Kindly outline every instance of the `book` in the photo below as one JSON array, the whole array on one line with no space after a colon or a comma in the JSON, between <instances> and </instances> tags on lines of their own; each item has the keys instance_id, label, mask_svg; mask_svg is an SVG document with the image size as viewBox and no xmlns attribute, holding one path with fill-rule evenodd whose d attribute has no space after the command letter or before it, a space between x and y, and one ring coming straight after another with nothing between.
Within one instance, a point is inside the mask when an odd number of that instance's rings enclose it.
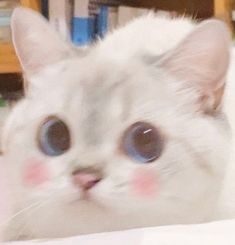
<instances>
[{"instance_id":1,"label":"book","mask_svg":"<svg viewBox=\"0 0 235 245\"><path fill-rule=\"evenodd\" d=\"M10 21L12 12L14 7L15 7L16 1L0 1L0 42L8 42L12 39L11 38Z\"/></svg>"},{"instance_id":2,"label":"book","mask_svg":"<svg viewBox=\"0 0 235 245\"><path fill-rule=\"evenodd\" d=\"M0 16L0 42L6 42L10 41L11 37L10 22L10 16Z\"/></svg>"},{"instance_id":3,"label":"book","mask_svg":"<svg viewBox=\"0 0 235 245\"><path fill-rule=\"evenodd\" d=\"M146 14L149 13L149 9L141 8L131 7L123 6L119 6L118 9L118 24L119 26L123 26L124 25L130 21L135 18Z\"/></svg>"},{"instance_id":4,"label":"book","mask_svg":"<svg viewBox=\"0 0 235 245\"><path fill-rule=\"evenodd\" d=\"M58 0L49 0L48 4L49 8L49 21L53 27L60 35L63 39L67 41L71 40L71 26L73 10L73 0L60 0L58 5Z\"/></svg>"},{"instance_id":5,"label":"book","mask_svg":"<svg viewBox=\"0 0 235 245\"><path fill-rule=\"evenodd\" d=\"M118 8L116 7L109 7L108 10L108 29L109 31L113 31L118 25Z\"/></svg>"},{"instance_id":6,"label":"book","mask_svg":"<svg viewBox=\"0 0 235 245\"><path fill-rule=\"evenodd\" d=\"M49 11L49 20L51 24L60 34L64 40L72 40L75 45L86 45L92 42L98 38L104 38L108 32L110 32L119 26L122 26L134 18L148 13L150 10L143 8L129 7L120 5L121 1L117 0L45 0L41 0L41 3L43 14L47 17Z\"/></svg>"},{"instance_id":7,"label":"book","mask_svg":"<svg viewBox=\"0 0 235 245\"><path fill-rule=\"evenodd\" d=\"M92 2L100 5L117 6L120 5L122 1L120 0L92 0Z\"/></svg>"},{"instance_id":8,"label":"book","mask_svg":"<svg viewBox=\"0 0 235 245\"><path fill-rule=\"evenodd\" d=\"M12 8L11 9L15 7L19 4L18 2L20 1L16 0L10 0L12 1L6 0L0 0L0 9L8 8Z\"/></svg>"},{"instance_id":9,"label":"book","mask_svg":"<svg viewBox=\"0 0 235 245\"><path fill-rule=\"evenodd\" d=\"M97 13L98 5L88 0L75 0L74 5L73 27L72 36L73 43L80 46L89 44L90 43L95 39L95 17Z\"/></svg>"},{"instance_id":10,"label":"book","mask_svg":"<svg viewBox=\"0 0 235 245\"><path fill-rule=\"evenodd\" d=\"M99 38L103 38L106 34L108 31L108 6L104 5L101 5L99 9L99 13L97 17L98 18L97 21L97 35Z\"/></svg>"},{"instance_id":11,"label":"book","mask_svg":"<svg viewBox=\"0 0 235 245\"><path fill-rule=\"evenodd\" d=\"M98 26L98 37L103 38L107 33L111 31L117 27L118 17L118 8L116 7L112 7L105 5L101 5L99 9L98 20L97 22Z\"/></svg>"}]
</instances>

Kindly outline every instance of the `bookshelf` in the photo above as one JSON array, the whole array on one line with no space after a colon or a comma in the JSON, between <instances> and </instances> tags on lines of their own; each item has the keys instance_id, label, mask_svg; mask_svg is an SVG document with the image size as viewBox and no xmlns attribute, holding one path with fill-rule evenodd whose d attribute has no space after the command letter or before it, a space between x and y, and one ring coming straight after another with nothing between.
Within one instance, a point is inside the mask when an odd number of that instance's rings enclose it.
<instances>
[{"instance_id":1,"label":"bookshelf","mask_svg":"<svg viewBox=\"0 0 235 245\"><path fill-rule=\"evenodd\" d=\"M222 19L228 23L231 28L231 16L232 6L233 0L214 0L214 15L219 18Z\"/></svg>"},{"instance_id":2,"label":"bookshelf","mask_svg":"<svg viewBox=\"0 0 235 245\"><path fill-rule=\"evenodd\" d=\"M21 72L21 69L13 47L11 43L0 43L0 74L7 73L17 73ZM41 10L40 9L40 0L21 0L19 1L22 6L23 6L31 8L37 11Z\"/></svg>"},{"instance_id":3,"label":"bookshelf","mask_svg":"<svg viewBox=\"0 0 235 245\"><path fill-rule=\"evenodd\" d=\"M180 13L187 13L194 16L197 15L197 17L202 19L207 18L213 16L213 15L226 21L230 26L231 22L231 0L207 0L203 1L195 0L125 0L121 1L123 5L127 5L141 7L153 8L157 9L170 10L176 11ZM21 69L14 51L14 49L11 43L0 43L0 75L6 73L20 73ZM19 0L20 4L27 7L31 8L37 11L40 11L40 0Z\"/></svg>"},{"instance_id":4,"label":"bookshelf","mask_svg":"<svg viewBox=\"0 0 235 245\"><path fill-rule=\"evenodd\" d=\"M135 6L151 8L156 8L166 10L176 11L180 13L186 13L193 16L197 15L198 18L203 18L201 19L208 18L214 16L224 20L230 25L231 17L231 8L232 2L235 0L205 0L203 1L193 0L141 0L125 0L121 2L131 6Z\"/></svg>"}]
</instances>

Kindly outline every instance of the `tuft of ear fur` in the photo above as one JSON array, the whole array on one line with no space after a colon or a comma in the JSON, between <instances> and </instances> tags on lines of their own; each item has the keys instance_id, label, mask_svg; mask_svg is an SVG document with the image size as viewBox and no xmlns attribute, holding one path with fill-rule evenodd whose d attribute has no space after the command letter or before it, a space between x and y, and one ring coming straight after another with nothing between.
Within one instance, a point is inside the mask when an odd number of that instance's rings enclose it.
<instances>
[{"instance_id":1,"label":"tuft of ear fur","mask_svg":"<svg viewBox=\"0 0 235 245\"><path fill-rule=\"evenodd\" d=\"M187 87L191 87L199 93L199 107L205 112L210 112L218 108L221 102L225 85L226 74L228 69L229 63L231 40L231 36L228 28L222 21L216 20L209 20L203 22L179 44L176 48L165 55L160 61L160 66L165 69L171 74L184 82Z\"/></svg>"},{"instance_id":2,"label":"tuft of ear fur","mask_svg":"<svg viewBox=\"0 0 235 245\"><path fill-rule=\"evenodd\" d=\"M49 25L45 18L44 19L41 15L34 11L23 7L19 7L14 10L12 17L11 24L13 41L15 49L23 69L27 77L39 71L43 68L49 65L59 61L64 58L71 56L73 54L72 49L69 45L62 41L57 34Z\"/></svg>"}]
</instances>

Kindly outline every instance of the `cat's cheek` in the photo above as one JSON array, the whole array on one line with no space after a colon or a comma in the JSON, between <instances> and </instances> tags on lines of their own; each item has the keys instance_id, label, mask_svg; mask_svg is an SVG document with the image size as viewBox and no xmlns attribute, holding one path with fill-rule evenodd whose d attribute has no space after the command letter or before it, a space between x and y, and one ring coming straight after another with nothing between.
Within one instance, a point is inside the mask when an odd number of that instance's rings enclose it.
<instances>
[{"instance_id":1,"label":"cat's cheek","mask_svg":"<svg viewBox=\"0 0 235 245\"><path fill-rule=\"evenodd\" d=\"M25 164L26 167L25 168L23 172L23 183L28 186L36 187L43 184L48 181L50 180L50 173L48 167L47 167L45 162L36 158L32 158L28 160L27 160Z\"/></svg>"},{"instance_id":2,"label":"cat's cheek","mask_svg":"<svg viewBox=\"0 0 235 245\"><path fill-rule=\"evenodd\" d=\"M152 170L148 169L144 169L140 168L140 169L135 170L132 176L131 183L131 189L134 195L145 198L150 198L156 195L158 191L159 187L159 184L157 176Z\"/></svg>"}]
</instances>

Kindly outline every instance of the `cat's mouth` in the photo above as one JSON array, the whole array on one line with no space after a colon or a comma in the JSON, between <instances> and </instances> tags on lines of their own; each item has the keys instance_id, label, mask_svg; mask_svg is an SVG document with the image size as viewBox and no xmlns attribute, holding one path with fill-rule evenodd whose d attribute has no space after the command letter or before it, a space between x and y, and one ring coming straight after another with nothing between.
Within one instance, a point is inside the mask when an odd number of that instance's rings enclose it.
<instances>
[{"instance_id":1,"label":"cat's mouth","mask_svg":"<svg viewBox=\"0 0 235 245\"><path fill-rule=\"evenodd\" d=\"M86 190L82 189L83 190L80 190L78 199L79 201L83 201L96 202L94 203L99 202L99 198L98 197L92 189Z\"/></svg>"},{"instance_id":2,"label":"cat's mouth","mask_svg":"<svg viewBox=\"0 0 235 245\"><path fill-rule=\"evenodd\" d=\"M71 203L75 204L84 203L82 202L96 203L97 201L91 193L87 192L83 192L79 193L79 195L75 195L77 196L71 200Z\"/></svg>"},{"instance_id":3,"label":"cat's mouth","mask_svg":"<svg viewBox=\"0 0 235 245\"><path fill-rule=\"evenodd\" d=\"M88 205L92 205L92 207L96 207L103 208L101 209L107 208L104 202L101 201L103 200L101 200L95 195L90 191L83 191L79 194L79 198L78 196L74 201L71 202L76 205L81 205L79 204L85 205L83 204L90 206Z\"/></svg>"}]
</instances>

